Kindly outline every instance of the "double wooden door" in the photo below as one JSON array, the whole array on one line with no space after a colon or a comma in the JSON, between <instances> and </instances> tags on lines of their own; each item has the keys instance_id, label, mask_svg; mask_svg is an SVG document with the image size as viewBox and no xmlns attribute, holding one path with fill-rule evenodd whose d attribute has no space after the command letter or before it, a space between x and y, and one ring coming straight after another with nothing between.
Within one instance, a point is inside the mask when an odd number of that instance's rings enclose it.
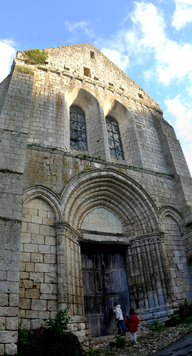
<instances>
[{"instance_id":1,"label":"double wooden door","mask_svg":"<svg viewBox=\"0 0 192 356\"><path fill-rule=\"evenodd\" d=\"M110 311L114 304L116 302L121 305L123 313L125 318L129 310L129 296L127 279L125 267L124 254L121 247L116 245L88 244L84 243L81 247L82 259L83 288L84 292L85 313L88 321L90 331L92 336L96 336L112 334L116 326L115 316Z\"/></svg>"}]
</instances>

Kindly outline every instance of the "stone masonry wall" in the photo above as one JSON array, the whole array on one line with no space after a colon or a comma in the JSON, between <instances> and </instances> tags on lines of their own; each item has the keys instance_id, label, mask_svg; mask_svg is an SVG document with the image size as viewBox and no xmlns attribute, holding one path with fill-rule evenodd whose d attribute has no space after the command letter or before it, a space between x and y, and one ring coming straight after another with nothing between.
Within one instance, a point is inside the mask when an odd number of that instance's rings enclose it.
<instances>
[{"instance_id":1,"label":"stone masonry wall","mask_svg":"<svg viewBox=\"0 0 192 356\"><path fill-rule=\"evenodd\" d=\"M36 198L26 204L23 211L23 219L21 240L20 277L19 302L19 312L20 322L19 324L21 328L32 329L41 326L42 320L46 320L54 315L58 308L57 297L57 276L56 253L56 238L55 229L53 225L55 217L51 207L44 201L42 199Z\"/></svg>"},{"instance_id":2,"label":"stone masonry wall","mask_svg":"<svg viewBox=\"0 0 192 356\"><path fill-rule=\"evenodd\" d=\"M64 154L55 150L40 148L42 147L28 146L26 154L26 165L24 177L24 189L26 189L29 185L42 184L53 190L59 194L70 180L79 173L89 171L98 168L104 169L105 168L112 168L131 177L139 183L150 195L159 208L163 205L170 204L179 209L177 196L176 196L174 188L175 183L173 177L169 175L157 173L137 168L133 168L125 165L110 163L95 159L88 158L84 158L83 155L75 156L71 154Z\"/></svg>"},{"instance_id":3,"label":"stone masonry wall","mask_svg":"<svg viewBox=\"0 0 192 356\"><path fill-rule=\"evenodd\" d=\"M168 259L168 263L172 281L174 292L177 297L178 302L183 301L187 295L190 299L192 294L192 289L191 276L187 272L187 268L188 270L186 255L183 240L181 234L180 228L174 219L170 216L165 216L163 223L163 230L165 234L165 245Z\"/></svg>"},{"instance_id":4,"label":"stone masonry wall","mask_svg":"<svg viewBox=\"0 0 192 356\"><path fill-rule=\"evenodd\" d=\"M82 221L88 204L92 210L106 204L122 220L129 239L137 236L132 246L135 261L131 262L127 256L127 265L132 274L128 277L132 298L146 316L145 320L151 320L153 306L163 316L175 298L180 301L191 297L190 277L185 255L184 246L187 252L188 262L191 258L192 180L179 143L171 126L164 120L158 104L143 90L93 46L88 44L48 49L49 57L46 65L26 65L22 52L17 53L13 73L0 84L0 191L1 197L0 220L0 257L0 355L14 355L17 350L16 346L18 325L28 328L33 328L40 325L41 321L54 314L58 307L65 308L70 303L70 311L73 316L73 329L78 337L88 338L88 329L84 318L83 291L81 274L80 235L75 220ZM70 105L80 106L85 114L87 129L88 151L70 150ZM105 116L113 116L118 122L125 160L117 161L110 154ZM25 202L23 213L22 198L25 190L36 189L37 185L45 193ZM78 188L81 194L81 202L75 190L73 196L66 199L67 189L74 189L82 179L82 188ZM161 230L165 233L164 241L151 242ZM93 172L93 181L82 175ZM139 240L141 233L144 229L148 235ZM18 66L28 68L28 74ZM125 222L126 206L129 212ZM18 311L19 293L20 281L20 302ZM143 269L147 264L149 273ZM163 315L161 306L165 301ZM139 262L139 274L136 266ZM169 283L172 275L173 284ZM77 208L73 203L73 199L77 204Z\"/></svg>"},{"instance_id":5,"label":"stone masonry wall","mask_svg":"<svg viewBox=\"0 0 192 356\"><path fill-rule=\"evenodd\" d=\"M1 197L0 220L1 227L0 230L0 247L1 255L0 278L0 316L1 320L0 333L0 354L14 355L17 351L16 341L17 343L18 317L19 287L20 244L22 220L22 215L23 175L25 163L25 153L28 125L28 119L31 107L31 90L32 88L30 84L31 76L19 74L15 70L12 75L5 80L4 93L1 92L0 129L0 191Z\"/></svg>"},{"instance_id":6,"label":"stone masonry wall","mask_svg":"<svg viewBox=\"0 0 192 356\"><path fill-rule=\"evenodd\" d=\"M9 84L10 84L11 76L12 75L8 75L3 81L3 82L0 83L0 115L1 113L1 112L4 102L7 92Z\"/></svg>"}]
</instances>

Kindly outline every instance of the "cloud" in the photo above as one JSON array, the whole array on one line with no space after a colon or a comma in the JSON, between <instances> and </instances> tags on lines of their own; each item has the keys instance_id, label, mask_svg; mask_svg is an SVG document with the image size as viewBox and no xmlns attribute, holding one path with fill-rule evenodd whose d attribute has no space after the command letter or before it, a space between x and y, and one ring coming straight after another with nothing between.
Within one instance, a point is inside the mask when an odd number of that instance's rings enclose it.
<instances>
[{"instance_id":1,"label":"cloud","mask_svg":"<svg viewBox=\"0 0 192 356\"><path fill-rule=\"evenodd\" d=\"M15 57L16 53L15 46L15 42L9 40L4 39L0 40L0 54L1 52L0 61L0 84L4 78L9 74L10 68L11 65L14 57Z\"/></svg>"},{"instance_id":2,"label":"cloud","mask_svg":"<svg viewBox=\"0 0 192 356\"><path fill-rule=\"evenodd\" d=\"M85 21L75 22L77 23L72 23L68 21L65 21L65 25L70 33L71 33L76 36L75 37L73 40L75 41L79 40L76 38L78 38L80 30L83 30L92 40L95 36L94 31L89 27L89 23Z\"/></svg>"},{"instance_id":3,"label":"cloud","mask_svg":"<svg viewBox=\"0 0 192 356\"><path fill-rule=\"evenodd\" d=\"M176 30L180 30L181 28L185 27L187 23L192 22L192 6L190 6L188 5L189 3L192 5L192 0L191 1L191 3L190 2L187 3L186 1L180 2L177 1L176 4L176 8L173 15L172 22L172 26L176 28Z\"/></svg>"},{"instance_id":4,"label":"cloud","mask_svg":"<svg viewBox=\"0 0 192 356\"><path fill-rule=\"evenodd\" d=\"M167 86L172 80L179 79L192 72L192 45L187 43L178 43L169 39L166 34L166 25L163 11L151 3L142 2L135 2L135 8L132 14L128 15L123 22L124 28L121 30L107 41L101 41L100 46L111 51L115 50L128 58L130 65L133 62L138 65L144 65L149 60L154 61L153 68L143 73L146 80L157 80ZM132 27L127 29L125 27L125 23L128 18L132 23ZM124 61L120 61L120 65L124 65Z\"/></svg>"},{"instance_id":5,"label":"cloud","mask_svg":"<svg viewBox=\"0 0 192 356\"><path fill-rule=\"evenodd\" d=\"M67 21L65 21L65 24L69 32L73 32L78 28L85 29L87 26L88 25L87 22L83 21L74 23L72 24L71 22Z\"/></svg>"},{"instance_id":6,"label":"cloud","mask_svg":"<svg viewBox=\"0 0 192 356\"><path fill-rule=\"evenodd\" d=\"M175 130L178 137L181 141L184 148L184 153L190 170L192 175L192 143L191 139L192 135L192 109L186 110L186 105L182 104L181 99L180 100L181 95L178 95L175 99L171 100L165 100L165 104L167 105L168 112L172 114L172 115L176 120L176 121L174 125Z\"/></svg>"},{"instance_id":7,"label":"cloud","mask_svg":"<svg viewBox=\"0 0 192 356\"><path fill-rule=\"evenodd\" d=\"M175 0L176 2L188 4L192 5L192 0Z\"/></svg>"},{"instance_id":8,"label":"cloud","mask_svg":"<svg viewBox=\"0 0 192 356\"><path fill-rule=\"evenodd\" d=\"M120 68L123 70L125 70L129 65L129 58L125 55L114 49L114 50L106 48L101 48L101 51L112 61Z\"/></svg>"}]
</instances>

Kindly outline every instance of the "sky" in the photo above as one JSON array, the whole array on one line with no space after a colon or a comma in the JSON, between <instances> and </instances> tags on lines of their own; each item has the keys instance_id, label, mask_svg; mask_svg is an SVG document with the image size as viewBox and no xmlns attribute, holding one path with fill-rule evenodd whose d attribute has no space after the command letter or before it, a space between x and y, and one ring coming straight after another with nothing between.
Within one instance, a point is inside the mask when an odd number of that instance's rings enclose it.
<instances>
[{"instance_id":1,"label":"sky","mask_svg":"<svg viewBox=\"0 0 192 356\"><path fill-rule=\"evenodd\" d=\"M87 42L92 43L148 93L160 106L164 113L164 117L174 128L182 147L192 175L192 35L192 0L162 0L142 1L120 0L116 1L102 0L93 1L87 0L76 0L72 2L64 0L45 0L29 2L22 0L13 1L8 0L1 3L0 24L0 83L8 74L17 50L23 50L33 48L47 48Z\"/></svg>"}]
</instances>

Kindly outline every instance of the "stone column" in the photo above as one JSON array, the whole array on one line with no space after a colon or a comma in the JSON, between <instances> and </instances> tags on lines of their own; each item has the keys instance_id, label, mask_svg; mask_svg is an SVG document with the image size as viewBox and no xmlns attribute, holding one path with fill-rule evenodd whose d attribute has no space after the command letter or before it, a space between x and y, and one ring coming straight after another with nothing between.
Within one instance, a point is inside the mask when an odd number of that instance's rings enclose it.
<instances>
[{"instance_id":1,"label":"stone column","mask_svg":"<svg viewBox=\"0 0 192 356\"><path fill-rule=\"evenodd\" d=\"M80 246L77 240L81 235L78 231L72 228L69 224L63 223L57 223L55 224L57 236L57 262L58 284L58 302L59 308L64 309L70 304L70 315L80 315L84 314L83 292L82 279L81 257L80 250Z\"/></svg>"},{"instance_id":2,"label":"stone column","mask_svg":"<svg viewBox=\"0 0 192 356\"><path fill-rule=\"evenodd\" d=\"M87 324L87 320L84 315L84 306L83 289L82 278L81 255L81 251L78 239L81 235L76 229L72 228L69 224L65 223L56 223L55 225L57 237L57 262L58 284L58 305L60 309L65 309L69 308L69 313L71 317L71 329L74 333L84 345L87 345L90 335Z\"/></svg>"},{"instance_id":3,"label":"stone column","mask_svg":"<svg viewBox=\"0 0 192 356\"><path fill-rule=\"evenodd\" d=\"M163 237L160 233L154 236L142 236L138 238L132 239L132 246L127 248L127 256L126 263L131 306L138 308L140 312L145 314L144 319L152 319L154 311L160 317L162 312L157 311L164 308L162 316L166 315L166 308L170 302L170 296L172 296L173 290L169 276L166 261L163 241Z\"/></svg>"}]
</instances>

